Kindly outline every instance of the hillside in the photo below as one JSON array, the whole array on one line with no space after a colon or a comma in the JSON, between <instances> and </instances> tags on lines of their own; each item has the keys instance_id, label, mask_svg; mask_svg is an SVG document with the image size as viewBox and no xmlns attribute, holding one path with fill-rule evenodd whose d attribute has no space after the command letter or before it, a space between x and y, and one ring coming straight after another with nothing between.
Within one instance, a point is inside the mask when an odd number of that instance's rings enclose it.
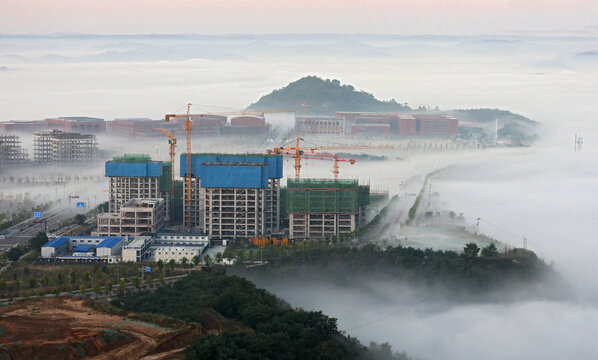
<instances>
[{"instance_id":1,"label":"hillside","mask_svg":"<svg viewBox=\"0 0 598 360\"><path fill-rule=\"evenodd\" d=\"M387 101L379 100L373 94L356 90L352 85L341 84L339 80L322 79L315 76L306 76L268 94L263 96L256 102L250 105L247 109L295 109L300 112L299 104L303 101L310 106L305 111L311 115L333 115L338 111L398 112L405 113L441 113L455 116L462 121L477 123L481 125L488 125L498 119L500 126L511 124L518 129L507 128L505 134L527 133L536 122L524 116L506 110L486 108L468 109L441 110L424 107L413 109L406 103L399 103L393 99Z\"/></svg>"},{"instance_id":2,"label":"hillside","mask_svg":"<svg viewBox=\"0 0 598 360\"><path fill-rule=\"evenodd\" d=\"M305 110L310 114L321 115L333 115L337 111L362 111L400 112L412 110L406 105L400 104L393 99L388 101L377 100L371 93L356 90L353 86L341 84L339 80L322 79L315 76L306 76L268 94L263 96L255 103L250 105L248 109L297 109L299 104L304 100L310 107Z\"/></svg>"}]
</instances>

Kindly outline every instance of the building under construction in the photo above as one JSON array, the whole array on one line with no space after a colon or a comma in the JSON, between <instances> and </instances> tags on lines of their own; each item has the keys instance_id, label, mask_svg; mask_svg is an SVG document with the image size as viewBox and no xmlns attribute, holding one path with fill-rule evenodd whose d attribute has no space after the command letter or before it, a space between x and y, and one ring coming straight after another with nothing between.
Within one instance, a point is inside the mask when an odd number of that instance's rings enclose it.
<instances>
[{"instance_id":1,"label":"building under construction","mask_svg":"<svg viewBox=\"0 0 598 360\"><path fill-rule=\"evenodd\" d=\"M118 213L107 213L98 215L98 227L96 232L91 234L95 236L113 236L138 235L146 233L157 233L164 225L166 213L166 205L164 199L159 198L153 199L132 199L122 205Z\"/></svg>"},{"instance_id":2,"label":"building under construction","mask_svg":"<svg viewBox=\"0 0 598 360\"><path fill-rule=\"evenodd\" d=\"M36 132L33 136L34 160L38 163L71 163L88 162L96 160L97 156L97 144L96 135L64 132L60 130L51 130L44 132Z\"/></svg>"},{"instance_id":3,"label":"building under construction","mask_svg":"<svg viewBox=\"0 0 598 360\"><path fill-rule=\"evenodd\" d=\"M22 148L20 138L16 135L4 134L0 134L0 167L8 166L13 165L18 165L23 163L27 160L28 156L27 152Z\"/></svg>"},{"instance_id":4,"label":"building under construction","mask_svg":"<svg viewBox=\"0 0 598 360\"><path fill-rule=\"evenodd\" d=\"M289 237L297 239L324 238L354 231L359 227L364 220L364 208L369 202L369 186L359 186L357 180L304 179L297 180L288 179L286 193L286 210L289 217Z\"/></svg>"},{"instance_id":5,"label":"building under construction","mask_svg":"<svg viewBox=\"0 0 598 360\"><path fill-rule=\"evenodd\" d=\"M166 203L167 220L170 218L170 203L171 175L172 167L170 162L152 161L149 155L130 154L126 154L105 163L105 176L109 178L109 212L115 214L119 212L122 205L133 199L149 199L164 198Z\"/></svg>"},{"instance_id":6,"label":"building under construction","mask_svg":"<svg viewBox=\"0 0 598 360\"><path fill-rule=\"evenodd\" d=\"M191 177L190 206L184 205L184 221L187 226L187 215L190 215L190 226L215 238L247 238L280 232L280 180L282 176L282 155L254 155L242 154L238 155L218 154L191 154ZM180 160L181 177L187 173L187 154L182 154ZM186 195L186 182L183 191Z\"/></svg>"}]
</instances>

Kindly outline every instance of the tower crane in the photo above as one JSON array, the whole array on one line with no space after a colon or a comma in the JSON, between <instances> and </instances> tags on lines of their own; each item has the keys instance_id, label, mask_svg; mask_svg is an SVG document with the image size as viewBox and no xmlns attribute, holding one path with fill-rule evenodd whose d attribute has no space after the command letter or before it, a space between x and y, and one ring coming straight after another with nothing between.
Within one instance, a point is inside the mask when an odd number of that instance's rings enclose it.
<instances>
[{"instance_id":1,"label":"tower crane","mask_svg":"<svg viewBox=\"0 0 598 360\"><path fill-rule=\"evenodd\" d=\"M165 129L158 128L161 132L169 138L170 149L169 152L171 163L171 173L172 177L171 182L171 213L174 213L174 208L175 186L175 149L177 142L176 138L174 136L174 130L171 130L169 134Z\"/></svg>"},{"instance_id":2,"label":"tower crane","mask_svg":"<svg viewBox=\"0 0 598 360\"><path fill-rule=\"evenodd\" d=\"M335 154L329 153L302 153L301 156L304 159L328 160L334 161L333 170L330 171L334 174L334 179L337 180L339 176L339 162L348 162L351 164L355 164L356 160L354 159L344 159ZM284 156L291 157L295 156L294 152L290 151L283 151L279 153Z\"/></svg>"},{"instance_id":3,"label":"tower crane","mask_svg":"<svg viewBox=\"0 0 598 360\"><path fill-rule=\"evenodd\" d=\"M304 147L300 147L300 141L304 140L298 136L294 141L295 145L289 145L290 142L282 146L273 148L272 150L267 150L268 153L276 154L280 154L286 151L290 151L294 153L295 165L294 164L295 172L295 178L300 179L301 158L304 154L305 151L309 151L313 152L323 150L341 150L364 149L393 149L394 145L338 145L324 146L316 145Z\"/></svg>"},{"instance_id":4,"label":"tower crane","mask_svg":"<svg viewBox=\"0 0 598 360\"><path fill-rule=\"evenodd\" d=\"M186 114L165 114L165 121L169 122L172 118L183 117L186 119L185 123L187 159L185 178L186 187L184 196L185 200L186 218L186 226L190 231L191 225L191 180L193 176L191 172L191 143L192 121L192 117L203 117L207 115L263 115L267 113L277 113L296 112L293 110L288 109L284 110L251 110L222 112L207 112L199 114L191 114L191 109L192 104L188 102Z\"/></svg>"}]
</instances>

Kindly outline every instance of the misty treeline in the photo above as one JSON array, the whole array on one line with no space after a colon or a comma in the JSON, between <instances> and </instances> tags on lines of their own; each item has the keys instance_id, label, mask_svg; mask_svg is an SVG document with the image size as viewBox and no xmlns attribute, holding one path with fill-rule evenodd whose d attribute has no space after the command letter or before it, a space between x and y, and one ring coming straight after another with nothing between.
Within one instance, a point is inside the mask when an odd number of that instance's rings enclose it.
<instances>
[{"instance_id":1,"label":"misty treeline","mask_svg":"<svg viewBox=\"0 0 598 360\"><path fill-rule=\"evenodd\" d=\"M406 354L394 354L388 344L370 344L370 348L366 348L355 339L340 332L337 327L337 320L319 312L293 308L285 302L265 290L256 288L254 284L240 277L226 275L221 268L209 268L201 272L194 272L170 286L166 286L151 292L147 291L120 295L112 301L112 305L127 311L142 313L158 314L185 321L192 325L209 327L216 323L222 333L203 336L194 339L184 352L187 359L229 359L343 359L408 360Z\"/></svg>"},{"instance_id":2,"label":"misty treeline","mask_svg":"<svg viewBox=\"0 0 598 360\"><path fill-rule=\"evenodd\" d=\"M515 289L526 288L525 295L531 297L551 298L562 296L561 287L565 286L556 272L530 251L522 249L515 249L500 255L494 243L482 249L473 243L467 244L462 252L437 250L398 246L381 247L371 244L360 247L336 246L326 242L308 242L306 247L292 247L287 251L278 252L278 256L270 257L266 266L248 268L238 265L230 271L261 283L265 281L317 281L345 286L357 286L356 281L370 278L383 279L399 284L405 284L432 291L442 290L443 295L457 299L491 299L495 294L503 300L506 295L500 291L508 288Z\"/></svg>"}]
</instances>

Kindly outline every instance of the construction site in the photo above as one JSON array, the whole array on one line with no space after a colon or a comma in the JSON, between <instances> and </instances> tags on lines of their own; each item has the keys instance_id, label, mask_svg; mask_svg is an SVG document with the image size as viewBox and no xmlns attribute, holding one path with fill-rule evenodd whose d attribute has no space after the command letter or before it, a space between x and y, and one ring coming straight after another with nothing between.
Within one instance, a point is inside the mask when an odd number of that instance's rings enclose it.
<instances>
[{"instance_id":1,"label":"construction site","mask_svg":"<svg viewBox=\"0 0 598 360\"><path fill-rule=\"evenodd\" d=\"M70 132L66 132L59 130L52 130L44 132L36 132L33 136L33 149L34 161L37 163L73 163L90 162L97 159L97 143L96 136L91 134L83 134Z\"/></svg>"},{"instance_id":2,"label":"construction site","mask_svg":"<svg viewBox=\"0 0 598 360\"><path fill-rule=\"evenodd\" d=\"M28 154L26 150L21 146L21 141L18 135L0 134L0 168L8 166L19 165L24 163L28 158Z\"/></svg>"}]
</instances>

